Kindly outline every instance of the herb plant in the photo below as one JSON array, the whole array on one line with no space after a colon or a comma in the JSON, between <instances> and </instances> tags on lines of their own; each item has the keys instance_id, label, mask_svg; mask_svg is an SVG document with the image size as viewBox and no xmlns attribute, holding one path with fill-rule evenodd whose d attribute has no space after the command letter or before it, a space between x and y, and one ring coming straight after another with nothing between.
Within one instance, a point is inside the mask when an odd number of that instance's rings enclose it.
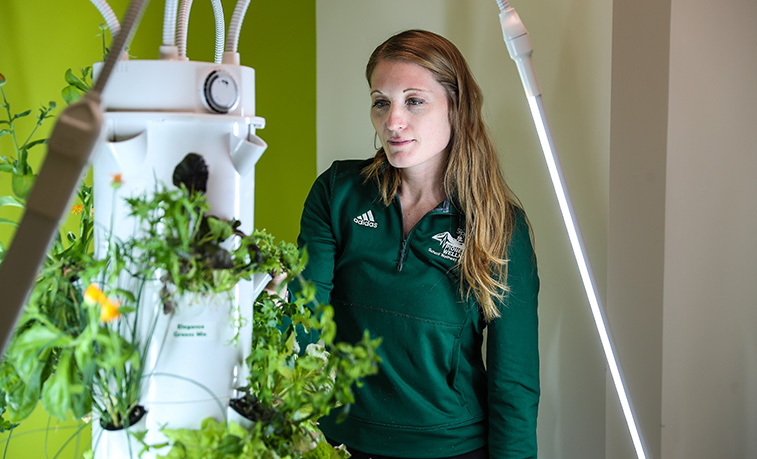
<instances>
[{"instance_id":1,"label":"herb plant","mask_svg":"<svg viewBox=\"0 0 757 459\"><path fill-rule=\"evenodd\" d=\"M363 378L376 373L380 359L376 353L381 339L371 339L367 332L359 343L334 343L336 330L330 305L312 307L315 289L311 283L306 283L294 302L285 302L279 296L264 293L256 300L253 318L252 351L246 362L250 371L247 385L238 389L243 396L232 401L231 406L252 425L246 430L233 421L221 425L212 419L205 419L200 430L175 429L163 429L164 434L170 439L172 448L165 458L200 458L229 459L238 457L310 459L333 459L350 457L343 447L334 448L325 441L317 427L317 419L326 415L334 408L343 405L347 410L354 399L351 387ZM320 338L319 342L307 344L306 349L301 349L297 339L298 331L316 331ZM305 337L304 333L299 333L301 339Z\"/></svg>"}]
</instances>

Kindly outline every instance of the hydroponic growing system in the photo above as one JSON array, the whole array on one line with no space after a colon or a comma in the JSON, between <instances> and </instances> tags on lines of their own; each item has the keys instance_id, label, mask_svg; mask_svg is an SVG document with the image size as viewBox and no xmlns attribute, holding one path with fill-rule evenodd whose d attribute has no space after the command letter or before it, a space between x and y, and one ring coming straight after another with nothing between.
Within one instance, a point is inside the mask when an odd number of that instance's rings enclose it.
<instances>
[{"instance_id":1,"label":"hydroponic growing system","mask_svg":"<svg viewBox=\"0 0 757 459\"><path fill-rule=\"evenodd\" d=\"M241 230L249 235L254 228L254 167L267 145L255 132L265 126L265 119L255 116L255 69L239 65L237 46L241 25L250 0L237 2L226 38L220 0L213 1L216 24L215 62L191 62L186 56L186 40L191 1L168 0L165 9L163 41L159 60L129 60L124 57L116 65L102 94L103 136L93 153L93 186L96 205L96 253L106 251L109 238L128 240L135 228L134 218L130 217L124 198L150 193L160 184L171 184L174 168L190 153L201 155L209 171L206 194L212 216L242 221ZM250 353L249 340L234 341L234 336L251 336L251 304L270 278L266 273L236 286L232 294L181 297L174 313L169 315L146 311L145 317L158 317L147 349L139 404L145 409L145 415L128 430L146 430L145 442L152 445L159 444L165 439L159 431L163 428L199 429L202 419L213 417L220 422L236 414L228 407L236 386L246 383L244 359ZM142 449L125 431L104 431L97 420L93 424L93 447L96 458L128 457ZM119 24L106 2L91 0L103 14L113 35L117 35ZM148 310L162 308L158 291L147 291L139 308ZM150 332L152 323L141 320L135 333L143 336ZM109 183L119 173L123 186L114 190ZM95 76L102 70L102 64L96 64Z\"/></svg>"}]
</instances>

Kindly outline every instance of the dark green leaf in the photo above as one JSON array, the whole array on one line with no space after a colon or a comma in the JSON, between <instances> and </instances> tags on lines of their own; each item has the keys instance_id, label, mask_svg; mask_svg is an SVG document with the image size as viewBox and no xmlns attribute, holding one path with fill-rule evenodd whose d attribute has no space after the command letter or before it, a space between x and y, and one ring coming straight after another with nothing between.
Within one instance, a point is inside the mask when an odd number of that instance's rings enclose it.
<instances>
[{"instance_id":1,"label":"dark green leaf","mask_svg":"<svg viewBox=\"0 0 757 459\"><path fill-rule=\"evenodd\" d=\"M65 79L69 84L74 86L80 90L85 92L89 89L87 84L79 78L73 74L72 70L68 69L65 74Z\"/></svg>"},{"instance_id":2,"label":"dark green leaf","mask_svg":"<svg viewBox=\"0 0 757 459\"><path fill-rule=\"evenodd\" d=\"M196 153L188 153L175 168L173 174L173 184L179 188L183 183L190 195L196 192L207 192L208 169L205 161L202 156Z\"/></svg>"},{"instance_id":3,"label":"dark green leaf","mask_svg":"<svg viewBox=\"0 0 757 459\"><path fill-rule=\"evenodd\" d=\"M47 139L39 139L34 141L33 141L26 144L23 148L30 149L35 146L41 144L47 143Z\"/></svg>"},{"instance_id":4,"label":"dark green leaf","mask_svg":"<svg viewBox=\"0 0 757 459\"><path fill-rule=\"evenodd\" d=\"M238 456L242 452L243 444L243 439L235 435L228 435L223 438L216 449L220 453L226 455L231 455Z\"/></svg>"},{"instance_id":5,"label":"dark green leaf","mask_svg":"<svg viewBox=\"0 0 757 459\"><path fill-rule=\"evenodd\" d=\"M20 118L25 117L31 114L31 110L27 110L27 111L17 114L12 117L12 120L15 120Z\"/></svg>"}]
</instances>

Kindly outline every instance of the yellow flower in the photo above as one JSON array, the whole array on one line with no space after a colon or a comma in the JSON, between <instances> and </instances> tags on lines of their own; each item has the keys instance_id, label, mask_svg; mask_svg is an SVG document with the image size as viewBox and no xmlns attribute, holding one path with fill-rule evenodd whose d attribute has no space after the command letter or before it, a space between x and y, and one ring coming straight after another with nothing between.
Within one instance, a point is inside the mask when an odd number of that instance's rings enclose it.
<instances>
[{"instance_id":1,"label":"yellow flower","mask_svg":"<svg viewBox=\"0 0 757 459\"><path fill-rule=\"evenodd\" d=\"M79 205L75 205L71 207L71 213L74 214L81 214L83 210L83 206L81 204Z\"/></svg>"},{"instance_id":2,"label":"yellow flower","mask_svg":"<svg viewBox=\"0 0 757 459\"><path fill-rule=\"evenodd\" d=\"M123 184L122 175L121 173L117 173L115 174L111 174L112 179L111 184L112 187L116 189L121 187Z\"/></svg>"},{"instance_id":3,"label":"yellow flower","mask_svg":"<svg viewBox=\"0 0 757 459\"><path fill-rule=\"evenodd\" d=\"M87 289L84 294L84 301L91 305L99 304L101 308L100 315L100 320L105 323L110 322L116 319L120 316L119 310L120 302L110 300L107 296L97 285L93 283Z\"/></svg>"}]
</instances>

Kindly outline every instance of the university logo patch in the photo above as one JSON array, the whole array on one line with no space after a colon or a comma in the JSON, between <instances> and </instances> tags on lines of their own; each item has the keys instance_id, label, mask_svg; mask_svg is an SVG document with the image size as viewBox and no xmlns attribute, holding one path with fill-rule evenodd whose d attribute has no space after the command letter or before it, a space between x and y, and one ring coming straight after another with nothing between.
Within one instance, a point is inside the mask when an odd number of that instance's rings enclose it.
<instances>
[{"instance_id":1,"label":"university logo patch","mask_svg":"<svg viewBox=\"0 0 757 459\"><path fill-rule=\"evenodd\" d=\"M439 246L439 250L435 250L434 248L429 248L428 251L433 254L449 260L455 261L455 262L459 261L461 255L464 248L464 232L458 228L458 235L455 239L449 232L443 232L432 236L432 239L438 242Z\"/></svg>"}]
</instances>

